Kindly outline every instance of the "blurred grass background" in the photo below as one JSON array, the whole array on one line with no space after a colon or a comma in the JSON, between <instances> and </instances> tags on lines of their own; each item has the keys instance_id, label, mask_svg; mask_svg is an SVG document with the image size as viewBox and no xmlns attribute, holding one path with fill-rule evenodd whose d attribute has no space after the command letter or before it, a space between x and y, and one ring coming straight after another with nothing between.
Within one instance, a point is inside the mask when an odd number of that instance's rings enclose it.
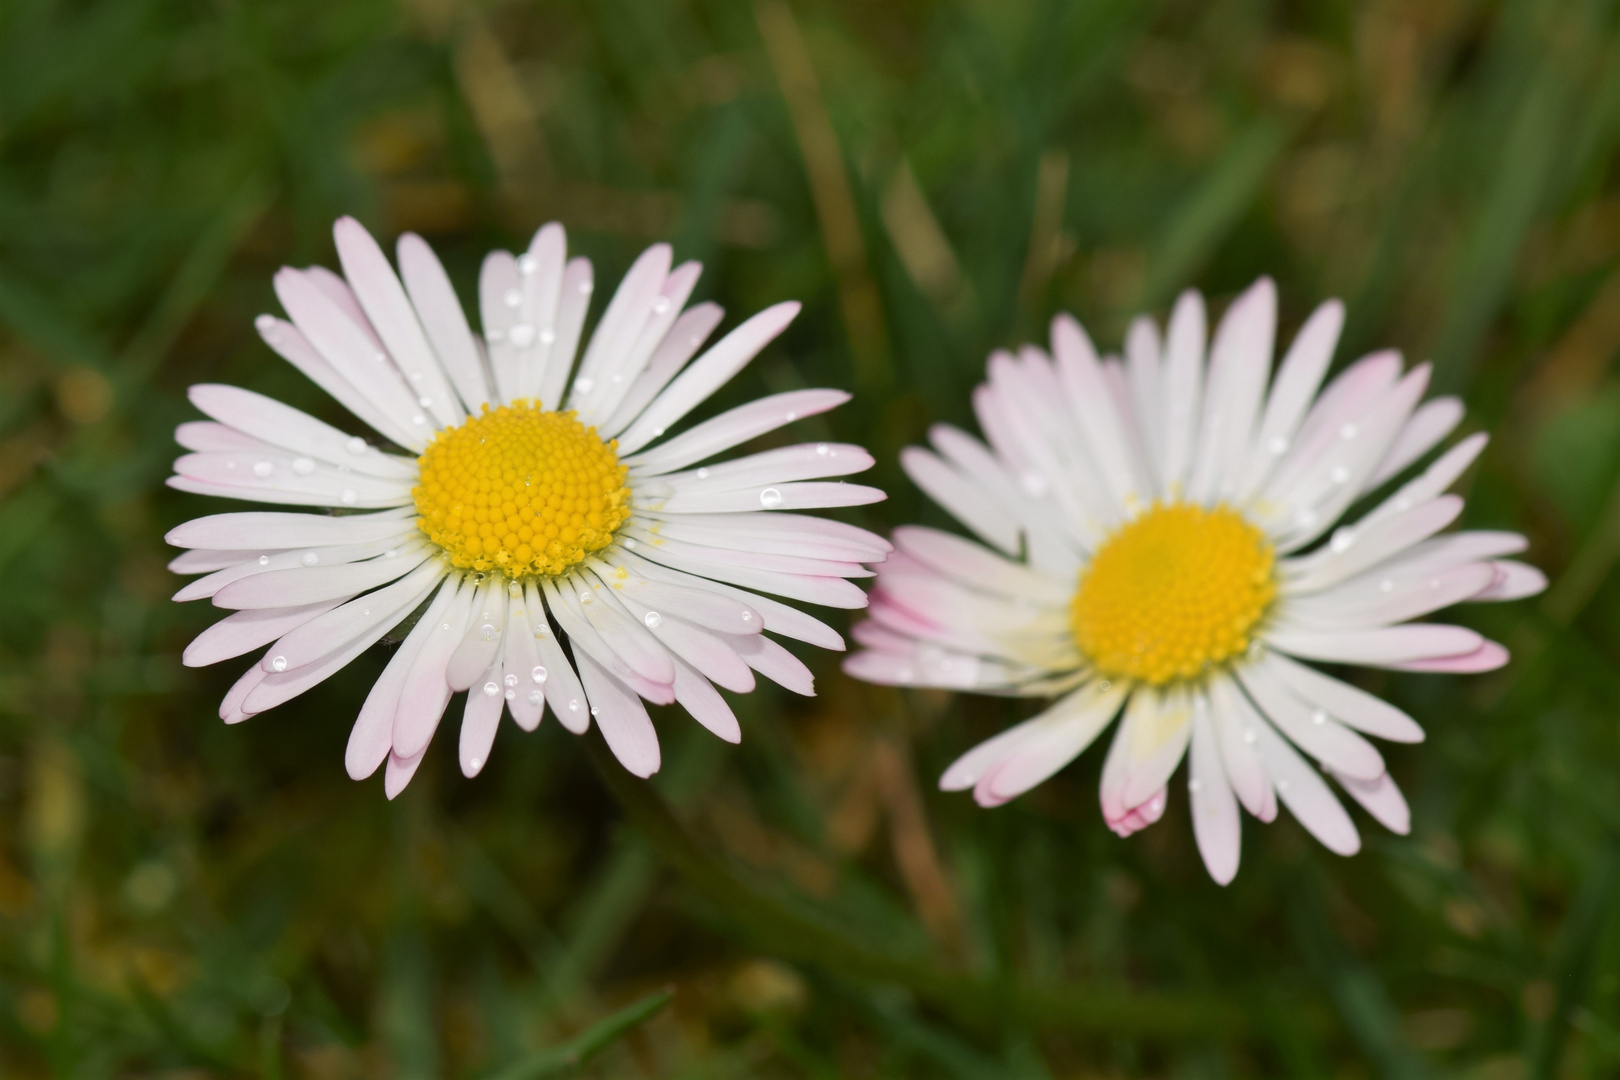
<instances>
[{"instance_id":1,"label":"blurred grass background","mask_svg":"<svg viewBox=\"0 0 1620 1080\"><path fill-rule=\"evenodd\" d=\"M8 0L0 6L0 1074L9 1077L943 1077L1462 1077L1492 1080L1620 1076L1620 576L1620 379L1620 16L1608 0L1293 0L486 2L441 0ZM594 772L595 740L503 729L492 764L475 783L458 775L450 727L399 801L344 777L341 747L383 650L287 707L226 730L215 708L243 662L192 672L177 658L212 612L171 604L164 529L223 505L163 489L189 382L234 381L338 420L336 408L265 349L251 330L279 264L334 263L328 227L349 212L383 236L422 231L470 298L480 256L558 218L611 283L645 243L664 237L708 267L698 295L727 304L729 323L787 296L807 302L797 324L715 406L802 383L857 389L854 404L793 434L865 442L893 499L857 519L872 527L939 518L894 468L894 453L938 418L963 422L988 349L1040 337L1055 310L1073 310L1109 349L1135 310L1162 311L1186 283L1223 301L1263 272L1278 277L1287 333L1329 295L1351 305L1340 361L1384 345L1427 359L1497 440L1468 483L1470 526L1523 529L1555 586L1542 600L1461 614L1515 649L1515 664L1492 677L1365 676L1427 725L1429 743L1387 752L1415 810L1412 836L1392 838L1358 813L1368 847L1350 861L1327 854L1290 821L1249 829L1238 881L1220 890L1200 867L1182 807L1126 843L1099 822L1096 753L1018 803L990 814L932 787L946 761L1029 706L860 688L820 654L815 700L763 690L738 703L746 740L731 749L666 709L666 767L653 788Z\"/></svg>"}]
</instances>

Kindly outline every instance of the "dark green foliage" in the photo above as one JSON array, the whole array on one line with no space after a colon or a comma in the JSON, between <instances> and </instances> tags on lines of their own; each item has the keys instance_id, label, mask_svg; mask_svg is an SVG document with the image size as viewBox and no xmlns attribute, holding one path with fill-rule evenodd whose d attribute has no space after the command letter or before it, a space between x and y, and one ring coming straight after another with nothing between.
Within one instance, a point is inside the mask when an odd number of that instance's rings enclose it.
<instances>
[{"instance_id":1,"label":"dark green foliage","mask_svg":"<svg viewBox=\"0 0 1620 1080\"><path fill-rule=\"evenodd\" d=\"M1620 452L1620 13L1599 0L914 2L627 0L541 4L444 0L4 0L0 34L0 1075L23 1077L1178 1077L1598 1078L1620 1068ZM806 301L801 319L710 408L796 385L849 386L856 402L794 434L870 445L892 500L856 517L871 527L944 519L899 474L894 454L939 419L963 424L988 350L1042 337L1051 314L1070 309L1111 350L1136 310L1163 311L1186 284L1222 302L1264 272L1279 280L1286 337L1328 295L1351 305L1341 362L1386 345L1423 359L1496 441L1466 483L1468 525L1524 530L1555 585L1544 599L1460 614L1514 649L1514 665L1488 677L1358 675L1425 723L1429 742L1386 752L1413 805L1413 835L1393 838L1357 812L1366 850L1342 861L1288 822L1247 828L1242 872L1225 890L1206 879L1179 799L1159 826L1120 842L1099 821L1096 752L1016 804L990 813L932 788L947 761L1030 706L857 687L823 654L813 701L766 689L737 703L746 739L732 749L665 709L663 775L641 786L549 721L535 736L504 729L484 776L465 782L454 764L455 707L417 780L396 803L343 775L343 742L384 649L289 705L226 730L215 707L246 661L190 671L178 655L214 612L172 604L164 530L221 505L163 488L190 382L237 382L348 422L253 334L279 264L334 263L328 227L349 212L387 239L410 228L429 236L469 299L481 255L559 217L608 284L655 238L708 266L697 293L740 317L788 296Z\"/></svg>"}]
</instances>

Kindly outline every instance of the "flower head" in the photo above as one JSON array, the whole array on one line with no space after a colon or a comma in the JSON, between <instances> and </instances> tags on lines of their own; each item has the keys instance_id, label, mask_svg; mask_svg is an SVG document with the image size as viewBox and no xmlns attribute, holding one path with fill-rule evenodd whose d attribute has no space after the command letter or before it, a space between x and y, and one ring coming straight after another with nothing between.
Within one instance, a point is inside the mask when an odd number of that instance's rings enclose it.
<instances>
[{"instance_id":1,"label":"flower head","mask_svg":"<svg viewBox=\"0 0 1620 1080\"><path fill-rule=\"evenodd\" d=\"M361 708L346 751L349 774L362 779L387 761L386 791L394 797L415 773L453 693L467 690L460 735L461 767L471 777L485 765L503 709L526 731L537 727L546 708L576 734L595 721L624 767L645 777L660 767L659 743L643 702L678 703L722 739L739 739L737 720L716 688L751 691L756 671L799 693L812 693L810 671L765 631L839 650L843 640L825 624L760 592L837 607L865 606L852 582L891 548L864 530L791 511L868 503L884 497L874 488L824 480L866 470L873 461L860 447L822 443L774 449L706 466L700 462L849 398L839 390L797 390L765 397L663 438L787 326L799 305L784 302L757 314L697 357L723 313L710 302L685 307L700 272L695 262L672 268L668 245L650 247L630 269L575 364L593 284L590 262L567 258L561 226L542 227L525 255L490 254L481 274L482 341L472 333L440 262L416 235L399 240L399 274L362 226L346 217L333 230L344 273L283 268L274 285L291 321L261 315L257 326L265 341L380 436L380 445L246 389L202 384L189 396L210 421L181 424L173 487L199 494L327 509L329 513L237 512L193 520L169 533L176 572L206 574L176 594L232 610L185 651L187 665L204 665L269 646L226 696L220 716L234 723L294 698L340 669L414 614L417 618Z\"/></svg>"},{"instance_id":2,"label":"flower head","mask_svg":"<svg viewBox=\"0 0 1620 1080\"><path fill-rule=\"evenodd\" d=\"M1358 832L1322 772L1389 828L1406 832L1409 811L1369 736L1419 742L1423 731L1400 710L1304 661L1441 672L1478 672L1505 664L1507 651L1468 628L1414 621L1457 602L1523 598L1546 586L1538 570L1503 557L1524 549L1522 536L1492 532L1441 533L1461 514L1463 500L1445 492L1484 448L1484 435L1465 437L1346 526L1340 520L1439 446L1464 415L1456 398L1424 400L1429 366L1405 371L1394 352L1367 355L1322 387L1344 318L1341 304L1324 303L1302 327L1269 383L1276 321L1275 288L1264 278L1232 303L1206 351L1205 309L1197 293L1183 294L1163 335L1144 317L1131 325L1123 359L1099 358L1077 321L1064 315L1053 322L1051 356L1035 348L994 355L972 402L989 445L945 424L930 431L933 450L910 448L902 458L909 476L983 542L917 526L895 531L896 553L879 569L869 617L854 633L865 649L846 660L845 670L868 681L1057 698L1044 712L972 749L945 771L942 788L970 789L984 806L1001 805L1056 773L1122 715L1103 768L1100 798L1106 823L1122 836L1153 823L1165 811L1168 781L1185 755L1197 845L1212 876L1225 884L1238 870L1241 806L1268 822L1281 802L1328 848L1345 855L1359 849Z\"/></svg>"}]
</instances>

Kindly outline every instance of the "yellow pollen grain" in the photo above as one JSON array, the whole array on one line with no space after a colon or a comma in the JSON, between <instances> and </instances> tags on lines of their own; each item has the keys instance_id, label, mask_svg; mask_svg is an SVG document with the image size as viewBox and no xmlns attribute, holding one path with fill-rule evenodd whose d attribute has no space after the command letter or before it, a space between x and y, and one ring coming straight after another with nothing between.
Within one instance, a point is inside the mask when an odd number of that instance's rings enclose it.
<instances>
[{"instance_id":1,"label":"yellow pollen grain","mask_svg":"<svg viewBox=\"0 0 1620 1080\"><path fill-rule=\"evenodd\" d=\"M454 566L482 572L497 571L509 578L524 579L559 574L611 543L614 532L630 515L630 491L626 483L627 467L618 462L616 440L604 441L571 412L544 411L536 401L521 400L492 409L486 404L481 414L437 434L418 460L420 479L413 491L420 530L445 552Z\"/></svg>"},{"instance_id":2,"label":"yellow pollen grain","mask_svg":"<svg viewBox=\"0 0 1620 1080\"><path fill-rule=\"evenodd\" d=\"M1274 550L1259 530L1230 508L1158 502L1107 539L1082 573L1071 607L1071 625L1078 648L1103 676L1136 680L1154 685L1192 678L1248 649L1253 631L1275 597Z\"/></svg>"}]
</instances>

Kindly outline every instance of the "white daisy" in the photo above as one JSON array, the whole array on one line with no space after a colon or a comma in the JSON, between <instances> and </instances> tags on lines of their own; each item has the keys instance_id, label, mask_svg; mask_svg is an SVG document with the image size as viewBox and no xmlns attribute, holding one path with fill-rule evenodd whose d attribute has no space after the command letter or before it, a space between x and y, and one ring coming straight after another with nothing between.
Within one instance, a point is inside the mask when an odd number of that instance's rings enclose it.
<instances>
[{"instance_id":1,"label":"white daisy","mask_svg":"<svg viewBox=\"0 0 1620 1080\"><path fill-rule=\"evenodd\" d=\"M736 718L714 686L746 693L757 672L800 694L813 693L809 669L762 630L837 650L844 642L825 623L759 592L835 607L862 608L866 599L852 582L891 548L866 530L790 511L871 503L884 497L875 488L822 480L867 470L873 459L858 446L827 443L790 446L701 467L716 454L849 399L843 391L810 388L771 395L659 440L788 326L800 305L784 302L759 313L692 360L723 314L712 302L684 308L701 270L695 262L671 268L671 248L656 244L635 261L574 365L593 285L589 260L566 258L563 228L547 224L520 258L498 251L485 259L479 287L485 340L473 336L443 268L425 242L407 233L398 244L400 277L364 227L346 217L333 230L344 273L282 268L274 286L291 322L265 314L256 321L263 340L404 455L243 388L199 384L189 396L210 421L182 424L172 486L191 493L331 509L328 513L238 512L193 520L168 534L170 544L191 549L170 564L179 573L206 573L175 596L234 610L186 649L185 664L202 666L270 645L225 697L220 715L231 724L290 700L330 676L420 609L421 613L362 706L346 751L349 775L363 779L387 760L386 791L393 798L415 773L453 692L468 690L460 734L460 766L471 777L486 763L503 706L524 730L534 730L546 705L569 731L583 733L593 717L624 767L643 777L659 769L660 748L643 702L679 702L703 725L729 742L740 739Z\"/></svg>"},{"instance_id":2,"label":"white daisy","mask_svg":"<svg viewBox=\"0 0 1620 1080\"><path fill-rule=\"evenodd\" d=\"M1378 352L1355 362L1318 393L1343 323L1342 305L1324 303L1301 329L1267 389L1276 323L1276 288L1264 278L1231 304L1206 352L1205 308L1195 292L1180 297L1163 338L1147 318L1131 324L1123 360L1099 357L1073 317L1054 320L1051 357L1034 347L993 355L972 403L990 446L949 425L932 428L933 451L910 447L902 458L908 476L985 543L918 526L896 531L897 551L879 570L869 615L845 670L870 681L1058 698L1045 712L981 744L954 763L940 780L946 790L972 789L979 804L998 806L1049 777L1084 750L1123 709L1101 778L1101 810L1122 837L1160 818L1168 780L1190 747L1189 789L1197 843L1212 877L1225 884L1238 870L1240 805L1265 822L1274 819L1278 799L1328 848L1344 855L1359 850L1357 827L1304 753L1389 829L1406 832L1409 810L1368 735L1400 742L1421 741L1421 728L1400 710L1301 661L1369 665L1409 671L1478 672L1505 664L1507 651L1469 628L1410 621L1457 602L1522 598L1546 586L1540 571L1502 557L1525 549L1522 536L1498 532L1441 533L1461 512L1463 499L1445 492L1486 445L1484 435L1469 436L1347 526L1333 528L1350 507L1413 465L1452 431L1464 413L1457 398L1423 399L1429 366L1404 373L1398 353Z\"/></svg>"}]
</instances>

